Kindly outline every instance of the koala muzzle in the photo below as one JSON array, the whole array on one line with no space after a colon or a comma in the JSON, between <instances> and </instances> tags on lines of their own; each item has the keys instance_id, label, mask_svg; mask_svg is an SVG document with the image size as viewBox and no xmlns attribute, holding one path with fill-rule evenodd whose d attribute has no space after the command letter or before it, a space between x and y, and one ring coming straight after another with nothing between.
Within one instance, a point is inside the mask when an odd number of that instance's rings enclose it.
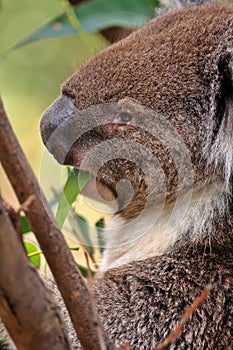
<instances>
[{"instance_id":1,"label":"koala muzzle","mask_svg":"<svg viewBox=\"0 0 233 350\"><path fill-rule=\"evenodd\" d=\"M62 95L56 99L52 105L43 113L40 124L40 128L42 139L47 148L48 148L49 152L53 154L57 161L63 164L64 162L65 156L67 152L66 147L62 147L64 146L62 141L64 137L58 137L58 133L64 136L64 129L69 123L69 119L74 116L77 109L72 101L72 99L64 95ZM59 144L57 143L60 139Z\"/></svg>"},{"instance_id":2,"label":"koala muzzle","mask_svg":"<svg viewBox=\"0 0 233 350\"><path fill-rule=\"evenodd\" d=\"M73 103L71 98L64 95L61 95L60 97L56 99L50 107L43 113L40 124L40 132L41 130L42 139L45 145L46 145L50 138L53 133L57 128L59 126L66 121L72 116L74 116L75 112L77 109Z\"/></svg>"}]
</instances>

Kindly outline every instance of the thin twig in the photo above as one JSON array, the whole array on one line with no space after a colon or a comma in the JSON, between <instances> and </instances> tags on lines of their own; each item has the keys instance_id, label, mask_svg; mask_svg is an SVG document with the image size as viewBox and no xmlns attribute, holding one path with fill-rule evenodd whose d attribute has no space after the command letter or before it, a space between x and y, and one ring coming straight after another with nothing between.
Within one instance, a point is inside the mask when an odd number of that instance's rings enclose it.
<instances>
[{"instance_id":1,"label":"thin twig","mask_svg":"<svg viewBox=\"0 0 233 350\"><path fill-rule=\"evenodd\" d=\"M196 298L191 306L187 308L181 320L178 324L177 326L171 334L161 343L154 349L156 350L164 350L168 349L168 347L176 341L182 331L182 330L184 326L203 301L207 298L210 292L213 288L214 287L210 284L205 287L205 288L200 295Z\"/></svg>"},{"instance_id":2,"label":"thin twig","mask_svg":"<svg viewBox=\"0 0 233 350\"><path fill-rule=\"evenodd\" d=\"M90 295L90 299L92 307L93 314L94 316L94 320L96 325L96 329L98 334L99 342L101 350L107 350L102 332L99 324L97 311L94 293L94 288L92 274L89 261L89 256L86 250L84 253L86 261L87 267L87 278L89 287Z\"/></svg>"},{"instance_id":3,"label":"thin twig","mask_svg":"<svg viewBox=\"0 0 233 350\"><path fill-rule=\"evenodd\" d=\"M30 207L32 203L32 202L36 200L36 196L33 194L31 195L22 203L18 209L18 213L20 213L22 211L26 214L30 209Z\"/></svg>"}]
</instances>

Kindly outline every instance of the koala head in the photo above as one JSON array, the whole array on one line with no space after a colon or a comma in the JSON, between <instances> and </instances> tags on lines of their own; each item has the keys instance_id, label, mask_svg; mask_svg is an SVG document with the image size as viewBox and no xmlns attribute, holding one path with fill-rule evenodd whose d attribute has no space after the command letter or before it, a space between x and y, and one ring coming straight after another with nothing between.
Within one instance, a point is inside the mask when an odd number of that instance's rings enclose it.
<instances>
[{"instance_id":1,"label":"koala head","mask_svg":"<svg viewBox=\"0 0 233 350\"><path fill-rule=\"evenodd\" d=\"M145 26L99 53L86 63L62 84L62 94L43 115L41 121L41 134L44 142L49 150L60 163L67 164L90 171L102 189L107 188L118 200L117 213L126 221L136 218L145 208L173 206L179 194L183 195L192 189L199 189L208 184L216 183L228 188L232 173L233 123L233 86L231 64L233 44L233 11L231 6L214 4L190 7L165 13L152 20Z\"/></svg>"}]
</instances>

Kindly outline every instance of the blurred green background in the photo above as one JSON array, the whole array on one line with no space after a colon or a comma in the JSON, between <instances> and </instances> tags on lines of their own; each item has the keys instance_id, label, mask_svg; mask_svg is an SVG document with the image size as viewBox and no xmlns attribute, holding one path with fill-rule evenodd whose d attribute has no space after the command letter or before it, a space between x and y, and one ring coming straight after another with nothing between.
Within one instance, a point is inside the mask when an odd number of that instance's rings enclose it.
<instances>
[{"instance_id":1,"label":"blurred green background","mask_svg":"<svg viewBox=\"0 0 233 350\"><path fill-rule=\"evenodd\" d=\"M60 89L60 84L83 62L93 54L93 50L85 44L85 41L77 35L68 37L47 39L34 42L17 49L7 50L12 46L60 13L64 12L64 8L62 2L58 0L42 0L38 1L30 0L2 0L0 10L0 93L4 103L5 107L14 129L30 163L38 176L40 178L41 160L44 151L39 132L39 122L41 114L55 98L59 95ZM1 190L4 196L12 202L15 203L14 197L5 180L2 169L0 169L1 186ZM101 49L104 45L104 41L101 42L98 37L93 38L99 41L95 44ZM52 172L54 175L53 163L51 159L51 170L48 175ZM49 184L42 183L42 187L49 187Z\"/></svg>"},{"instance_id":2,"label":"blurred green background","mask_svg":"<svg viewBox=\"0 0 233 350\"><path fill-rule=\"evenodd\" d=\"M39 122L41 114L60 93L60 84L79 66L95 53L109 44L103 36L93 31L115 27L139 27L145 23L154 16L154 7L158 5L158 0L44 0L37 1L29 0L1 0L0 5L0 93L13 127L31 165L36 173L48 197L51 190L51 185L61 187L61 176L57 176L61 171L58 166L46 152L42 144L39 132ZM15 198L4 176L4 171L0 167L0 188L3 195L9 202L16 204ZM30 36L31 41L29 44L20 46L19 44ZM46 39L34 41L35 37L34 32L38 36L46 37ZM78 3L78 7L72 8L70 3ZM83 31L89 31L88 35ZM52 35L56 37L47 38Z\"/></svg>"}]
</instances>

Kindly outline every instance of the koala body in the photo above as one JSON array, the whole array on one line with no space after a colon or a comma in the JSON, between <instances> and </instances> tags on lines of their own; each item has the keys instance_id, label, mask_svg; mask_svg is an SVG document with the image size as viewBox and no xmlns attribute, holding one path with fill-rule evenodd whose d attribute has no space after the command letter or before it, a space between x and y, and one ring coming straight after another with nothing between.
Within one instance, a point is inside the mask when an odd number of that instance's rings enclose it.
<instances>
[{"instance_id":1,"label":"koala body","mask_svg":"<svg viewBox=\"0 0 233 350\"><path fill-rule=\"evenodd\" d=\"M143 27L95 56L70 77L62 86L62 95L44 114L41 121L41 132L44 143L59 162L90 171L104 197L105 189L111 192L116 199L118 207L108 226L102 266L95 282L97 309L104 326L117 345L127 339L132 349L152 349L170 333L180 319L184 311L200 293L209 282L215 286L207 300L200 306L184 329L180 337L170 349L233 349L233 343L233 258L232 179L233 145L233 86L231 64L233 45L233 10L231 6L216 4L191 7L162 14Z\"/></svg>"}]
</instances>

